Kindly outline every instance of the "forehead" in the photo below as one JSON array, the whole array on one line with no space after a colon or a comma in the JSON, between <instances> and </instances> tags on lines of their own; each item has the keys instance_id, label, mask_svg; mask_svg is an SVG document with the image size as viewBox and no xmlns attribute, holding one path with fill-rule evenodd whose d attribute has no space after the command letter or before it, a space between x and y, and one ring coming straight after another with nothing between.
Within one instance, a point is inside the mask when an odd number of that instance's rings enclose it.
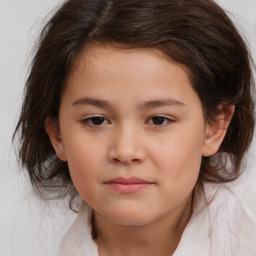
<instances>
[{"instance_id":1,"label":"forehead","mask_svg":"<svg viewBox=\"0 0 256 256\"><path fill-rule=\"evenodd\" d=\"M126 47L122 45L118 44L104 44L106 45L100 44L101 45L95 44L97 45L90 45L84 48L78 57L73 66L73 71L77 70L77 68L84 68L84 65L97 65L99 66L103 64L108 64L108 67L112 67L116 64L119 68L121 68L120 64L125 64L127 69L131 66L128 65L133 62L140 64L142 68L147 65L157 64L161 63L162 65L170 63L175 63L171 59L167 58L167 56L161 51L155 48L138 48ZM125 57L125 62L123 61Z\"/></svg>"},{"instance_id":2,"label":"forehead","mask_svg":"<svg viewBox=\"0 0 256 256\"><path fill-rule=\"evenodd\" d=\"M194 92L187 74L188 73L185 67L169 60L162 52L156 49L133 48L129 49L125 49L110 45L92 46L85 48L75 63L69 77L66 90L70 95L73 94L77 97L81 94L87 94L94 97L99 96L103 98L109 97L110 99L126 97L129 95L134 99L140 101L168 98L170 97L182 102L189 97L194 100L198 100L197 94Z\"/></svg>"},{"instance_id":3,"label":"forehead","mask_svg":"<svg viewBox=\"0 0 256 256\"><path fill-rule=\"evenodd\" d=\"M182 73L184 79L189 80L188 73L188 69L184 66L178 63L176 63L169 58L160 50L153 48L125 48L124 46L116 44L108 44L104 45L94 45L85 47L73 65L69 77L71 79L80 75L87 73L87 77L91 75L100 75L109 74L113 78L124 75L130 78L135 78L146 79L150 75L152 80L154 76L159 80L160 76L165 77L169 70L180 69L182 72L177 72L177 74ZM171 77L171 71L170 73L170 79Z\"/></svg>"}]
</instances>

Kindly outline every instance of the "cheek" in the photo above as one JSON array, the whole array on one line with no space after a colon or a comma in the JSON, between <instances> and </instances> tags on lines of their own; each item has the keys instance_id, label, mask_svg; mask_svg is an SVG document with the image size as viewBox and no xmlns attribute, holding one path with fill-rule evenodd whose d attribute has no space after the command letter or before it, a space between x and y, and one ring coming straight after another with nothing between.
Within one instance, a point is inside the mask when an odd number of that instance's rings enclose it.
<instances>
[{"instance_id":1,"label":"cheek","mask_svg":"<svg viewBox=\"0 0 256 256\"><path fill-rule=\"evenodd\" d=\"M81 196L90 193L91 189L90 189L94 184L89 181L95 180L99 180L100 174L100 170L99 168L103 160L104 150L102 146L98 145L95 141L93 142L89 139L83 139L79 136L73 137L66 141L65 145L67 160L71 177L74 185Z\"/></svg>"},{"instance_id":2,"label":"cheek","mask_svg":"<svg viewBox=\"0 0 256 256\"><path fill-rule=\"evenodd\" d=\"M185 133L180 130L180 132L175 133L175 136L169 136L171 137L160 144L152 153L152 158L154 159L154 163L159 171L160 177L160 183L167 179L171 185L176 191L185 189L192 190L196 183L198 178L201 163L202 143L203 140L202 137L195 134L192 137L191 133ZM168 183L163 183L166 184L168 187Z\"/></svg>"},{"instance_id":3,"label":"cheek","mask_svg":"<svg viewBox=\"0 0 256 256\"><path fill-rule=\"evenodd\" d=\"M188 199L192 192L197 182L201 163L201 156L198 150L186 143L182 144L182 139L178 140L177 137L175 140L169 143L164 148L163 146L163 151L158 151L158 156L161 161L157 161L159 165L157 167L159 175L159 183L161 186L162 192L161 203L159 200L160 207L165 207L165 205L169 205L170 207L175 208L184 203ZM177 144L173 142L179 142L179 146L174 146Z\"/></svg>"}]
</instances>

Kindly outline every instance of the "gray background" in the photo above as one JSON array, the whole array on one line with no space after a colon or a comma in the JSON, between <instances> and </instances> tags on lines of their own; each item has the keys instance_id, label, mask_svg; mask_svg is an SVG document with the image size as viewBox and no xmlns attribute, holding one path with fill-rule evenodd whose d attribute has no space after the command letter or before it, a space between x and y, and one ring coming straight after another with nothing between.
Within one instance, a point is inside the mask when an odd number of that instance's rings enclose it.
<instances>
[{"instance_id":1,"label":"gray background","mask_svg":"<svg viewBox=\"0 0 256 256\"><path fill-rule=\"evenodd\" d=\"M11 255L38 256L55 256L56 252L64 232L73 220L74 214L66 211L64 206L59 207L53 202L47 205L39 201L34 197L29 183L27 177L23 175L17 164L15 155L11 141L12 134L17 120L22 96L22 91L29 61L29 52L33 45L33 40L44 22L46 15L59 1L53 0L0 0L0 95L0 111L1 115L0 136L0 159L1 163L0 174L0 255L7 256ZM256 0L217 0L227 10L233 13L232 17L236 22L238 27L249 42L254 58L256 58ZM256 143L254 142L248 156L248 168L255 165L255 160L253 156L256 147Z\"/></svg>"}]
</instances>

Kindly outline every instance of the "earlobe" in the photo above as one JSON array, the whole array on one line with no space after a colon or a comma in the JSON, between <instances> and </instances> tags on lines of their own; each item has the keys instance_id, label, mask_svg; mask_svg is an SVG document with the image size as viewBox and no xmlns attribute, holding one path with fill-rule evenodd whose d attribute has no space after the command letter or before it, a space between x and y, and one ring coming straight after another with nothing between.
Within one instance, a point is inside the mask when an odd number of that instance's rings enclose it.
<instances>
[{"instance_id":1,"label":"earlobe","mask_svg":"<svg viewBox=\"0 0 256 256\"><path fill-rule=\"evenodd\" d=\"M206 127L205 137L203 149L202 154L202 156L209 156L213 155L218 152L219 148L221 145L224 139L229 125L235 110L235 106L233 105L224 105L222 104L218 107L220 111L216 118L213 122L207 124Z\"/></svg>"},{"instance_id":2,"label":"earlobe","mask_svg":"<svg viewBox=\"0 0 256 256\"><path fill-rule=\"evenodd\" d=\"M59 159L64 162L67 161L63 143L61 138L59 129L57 121L47 117L45 121L45 130L48 135L52 145Z\"/></svg>"}]
</instances>

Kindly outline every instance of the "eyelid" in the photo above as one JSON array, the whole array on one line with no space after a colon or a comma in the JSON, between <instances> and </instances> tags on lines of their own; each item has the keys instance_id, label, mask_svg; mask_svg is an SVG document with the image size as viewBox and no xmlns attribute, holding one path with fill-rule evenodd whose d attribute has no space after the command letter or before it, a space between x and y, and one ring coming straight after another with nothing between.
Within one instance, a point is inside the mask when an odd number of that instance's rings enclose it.
<instances>
[{"instance_id":1,"label":"eyelid","mask_svg":"<svg viewBox=\"0 0 256 256\"><path fill-rule=\"evenodd\" d=\"M96 125L92 123L91 124L88 122L92 121L93 118L103 118L105 122L106 121L108 122L107 124L110 124L110 122L105 116L97 114L93 115L90 115L82 118L80 121L82 124L90 127L100 127L104 125L107 125L105 124L107 123Z\"/></svg>"},{"instance_id":2,"label":"eyelid","mask_svg":"<svg viewBox=\"0 0 256 256\"><path fill-rule=\"evenodd\" d=\"M168 123L159 125L153 124L149 124L154 126L158 127L156 126L162 127L166 126L171 123L175 122L175 119L170 117L171 116L167 116L162 114L156 114L152 116L146 120L146 123L150 122L148 121L154 118L155 117L159 117L164 119L168 121L166 122Z\"/></svg>"},{"instance_id":3,"label":"eyelid","mask_svg":"<svg viewBox=\"0 0 256 256\"><path fill-rule=\"evenodd\" d=\"M83 125L90 127L101 127L104 125L111 124L111 123L108 118L107 119L104 115L96 114L92 114L94 115L89 115L82 118L80 121ZM162 127L166 126L171 123L175 122L175 119L169 116L167 116L163 114L156 114L151 116L144 122L147 124L154 126L158 127ZM164 123L162 124L156 124L152 123L150 124L150 119L151 121L154 117L157 118L162 118L164 119ZM104 119L103 123L101 124L95 124L91 123L93 119L94 118L100 118Z\"/></svg>"}]
</instances>

